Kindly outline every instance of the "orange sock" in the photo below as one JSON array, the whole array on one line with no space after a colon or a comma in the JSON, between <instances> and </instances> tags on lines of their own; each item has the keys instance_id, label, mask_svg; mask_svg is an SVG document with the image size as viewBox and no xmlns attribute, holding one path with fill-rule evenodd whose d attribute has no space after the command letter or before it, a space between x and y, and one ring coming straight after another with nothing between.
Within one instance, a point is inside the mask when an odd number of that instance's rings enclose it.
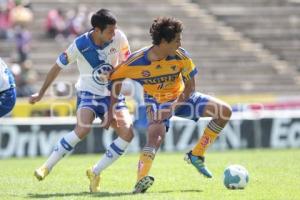
<instances>
[{"instance_id":1,"label":"orange sock","mask_svg":"<svg viewBox=\"0 0 300 200\"><path fill-rule=\"evenodd\" d=\"M205 152L210 145L211 144L213 143L218 136L219 131L214 131L210 129L212 128L208 125L205 129L203 134L199 141L198 142L192 150L192 154L198 156L204 156Z\"/></svg>"},{"instance_id":2,"label":"orange sock","mask_svg":"<svg viewBox=\"0 0 300 200\"><path fill-rule=\"evenodd\" d=\"M142 154L141 152L140 159L138 165L137 181L138 181L142 178L148 175L149 172L151 168L153 160L154 160L155 154L155 150L154 148L146 147L143 150Z\"/></svg>"}]
</instances>

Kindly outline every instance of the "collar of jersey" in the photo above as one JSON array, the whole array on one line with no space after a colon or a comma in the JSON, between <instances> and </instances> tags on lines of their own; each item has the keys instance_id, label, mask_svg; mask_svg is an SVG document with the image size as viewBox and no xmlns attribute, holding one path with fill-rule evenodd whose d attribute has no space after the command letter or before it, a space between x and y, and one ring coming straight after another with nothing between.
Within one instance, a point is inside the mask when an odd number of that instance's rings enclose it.
<instances>
[{"instance_id":1,"label":"collar of jersey","mask_svg":"<svg viewBox=\"0 0 300 200\"><path fill-rule=\"evenodd\" d=\"M151 62L148 58L148 54L151 48L152 50L153 46L152 46L148 47L148 48L144 50L144 58L148 63L152 63ZM176 55L172 56L168 55L167 57L159 61L166 60L166 61L176 59Z\"/></svg>"}]
</instances>

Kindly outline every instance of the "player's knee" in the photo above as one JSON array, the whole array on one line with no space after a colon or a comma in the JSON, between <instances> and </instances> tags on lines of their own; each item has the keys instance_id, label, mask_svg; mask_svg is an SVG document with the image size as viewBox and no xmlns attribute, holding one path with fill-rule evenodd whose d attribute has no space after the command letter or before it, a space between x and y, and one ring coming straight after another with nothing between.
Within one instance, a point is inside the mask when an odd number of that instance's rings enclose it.
<instances>
[{"instance_id":1,"label":"player's knee","mask_svg":"<svg viewBox=\"0 0 300 200\"><path fill-rule=\"evenodd\" d=\"M121 131L119 131L118 135L123 139L128 142L131 142L134 136L134 134L132 128L125 128Z\"/></svg>"},{"instance_id":2,"label":"player's knee","mask_svg":"<svg viewBox=\"0 0 300 200\"><path fill-rule=\"evenodd\" d=\"M85 138L87 134L91 131L91 127L76 126L75 131L78 137L81 139Z\"/></svg>"},{"instance_id":3,"label":"player's knee","mask_svg":"<svg viewBox=\"0 0 300 200\"><path fill-rule=\"evenodd\" d=\"M223 104L221 107L221 111L220 115L221 113L220 118L222 118L224 120L228 121L230 118L232 114L232 110L231 106L227 104Z\"/></svg>"},{"instance_id":4,"label":"player's knee","mask_svg":"<svg viewBox=\"0 0 300 200\"><path fill-rule=\"evenodd\" d=\"M131 142L134 137L133 131L134 130L130 129L128 130L127 130L125 134L127 141L127 142Z\"/></svg>"}]
</instances>

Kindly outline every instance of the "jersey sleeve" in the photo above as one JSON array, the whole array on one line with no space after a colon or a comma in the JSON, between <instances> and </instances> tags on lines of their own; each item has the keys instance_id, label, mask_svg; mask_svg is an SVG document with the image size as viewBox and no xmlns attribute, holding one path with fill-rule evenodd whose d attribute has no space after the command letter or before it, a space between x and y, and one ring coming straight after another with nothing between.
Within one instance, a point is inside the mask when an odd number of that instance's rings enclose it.
<instances>
[{"instance_id":1,"label":"jersey sleeve","mask_svg":"<svg viewBox=\"0 0 300 200\"><path fill-rule=\"evenodd\" d=\"M184 82L189 80L195 76L198 72L198 71L195 65L189 55L185 50L181 49L183 56L184 54L185 59L183 61L183 67L181 72L183 79Z\"/></svg>"},{"instance_id":2,"label":"jersey sleeve","mask_svg":"<svg viewBox=\"0 0 300 200\"><path fill-rule=\"evenodd\" d=\"M120 31L121 35L120 40L120 47L121 51L120 55L120 59L122 62L127 60L127 59L130 55L131 53L129 44L128 40L126 36L123 32Z\"/></svg>"},{"instance_id":3,"label":"jersey sleeve","mask_svg":"<svg viewBox=\"0 0 300 200\"><path fill-rule=\"evenodd\" d=\"M64 52L60 54L56 61L57 64L62 68L66 68L76 61L78 54L78 50L77 50L75 42L73 42Z\"/></svg>"}]
</instances>

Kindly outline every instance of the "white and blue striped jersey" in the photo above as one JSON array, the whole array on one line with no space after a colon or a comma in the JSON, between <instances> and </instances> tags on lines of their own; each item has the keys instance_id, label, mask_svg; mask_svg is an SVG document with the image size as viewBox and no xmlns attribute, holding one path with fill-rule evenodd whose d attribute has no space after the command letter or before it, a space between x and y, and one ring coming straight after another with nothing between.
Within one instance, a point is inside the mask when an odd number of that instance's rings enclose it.
<instances>
[{"instance_id":1,"label":"white and blue striped jersey","mask_svg":"<svg viewBox=\"0 0 300 200\"><path fill-rule=\"evenodd\" d=\"M87 91L94 94L104 96L110 96L110 92L108 88L109 82L108 78L110 73L113 69L115 67L123 61L125 61L130 54L130 49L127 38L123 32L117 29L114 38L108 43L107 43L101 47L97 46L93 41L91 37L91 32L88 32L76 38L73 42L57 59L56 63L62 68L67 68L71 64L77 62L77 66L79 70L80 75L78 80L75 86L78 91Z\"/></svg>"},{"instance_id":2,"label":"white and blue striped jersey","mask_svg":"<svg viewBox=\"0 0 300 200\"><path fill-rule=\"evenodd\" d=\"M12 75L4 61L0 58L0 92L4 91L11 88L15 87L15 84L14 79Z\"/></svg>"}]
</instances>

